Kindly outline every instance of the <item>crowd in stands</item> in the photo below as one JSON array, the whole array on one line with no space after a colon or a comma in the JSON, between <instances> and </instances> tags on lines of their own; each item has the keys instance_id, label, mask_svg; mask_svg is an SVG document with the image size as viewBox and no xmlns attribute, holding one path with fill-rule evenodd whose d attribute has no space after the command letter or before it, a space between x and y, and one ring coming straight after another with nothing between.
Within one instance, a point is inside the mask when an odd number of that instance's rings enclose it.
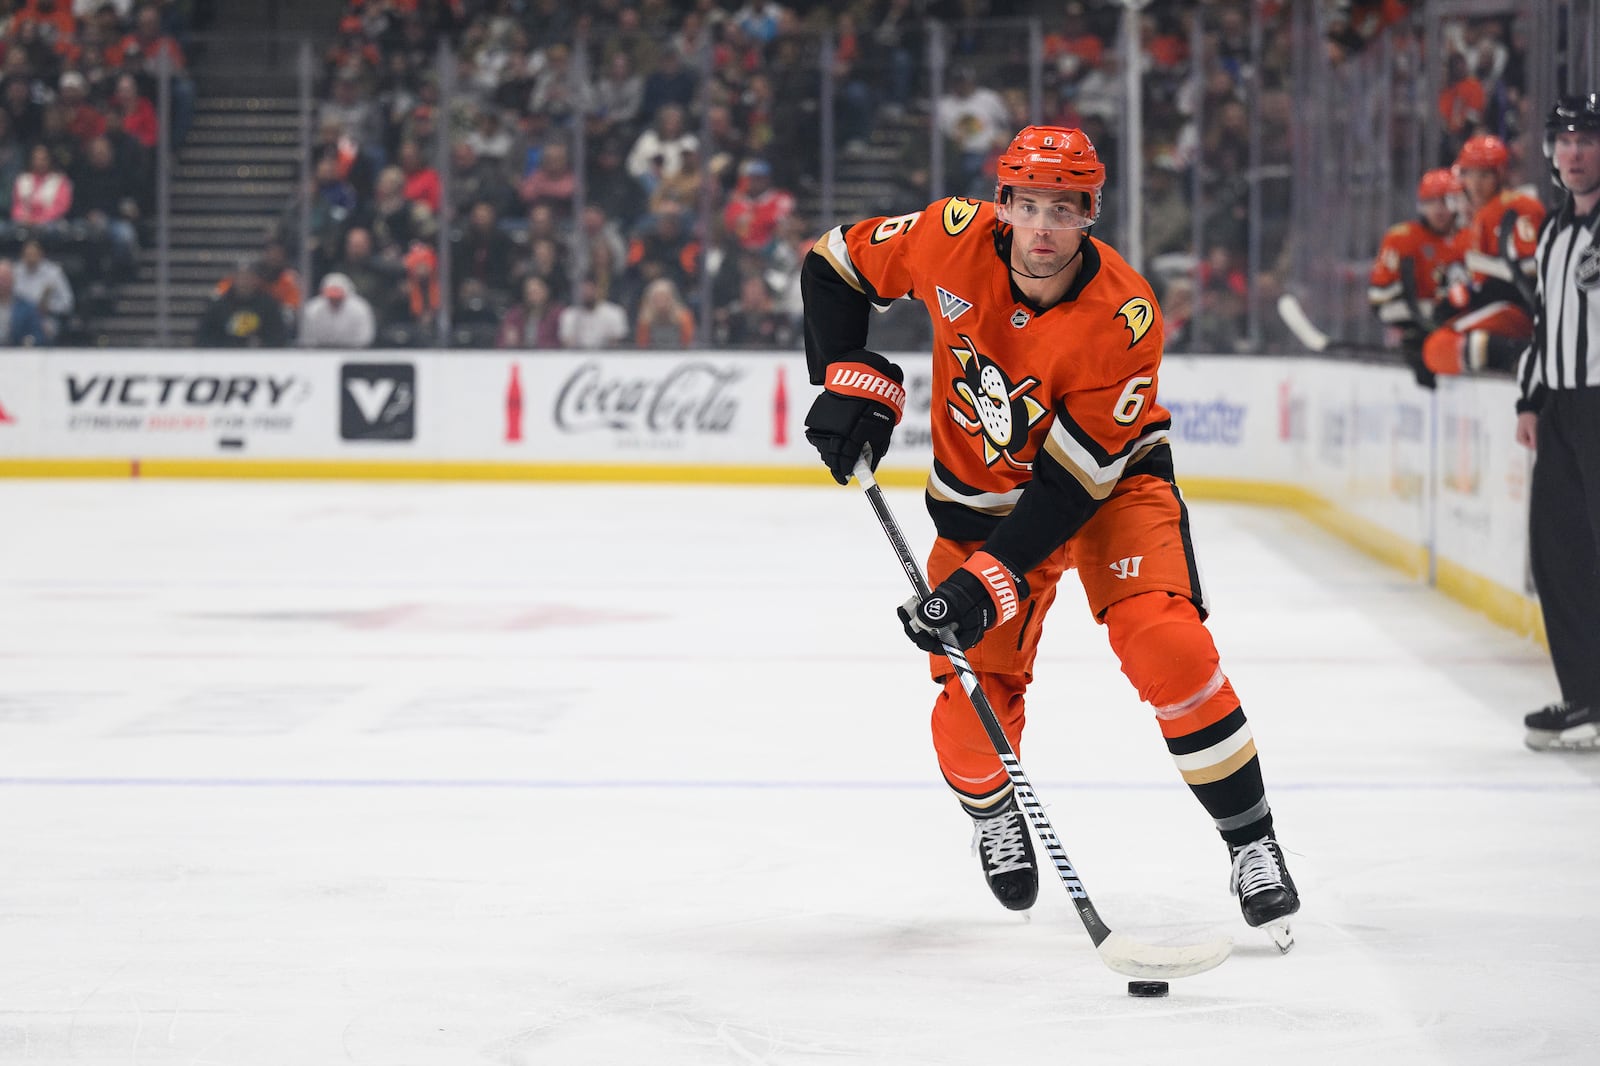
<instances>
[{"instance_id":1,"label":"crowd in stands","mask_svg":"<svg viewBox=\"0 0 1600 1066\"><path fill-rule=\"evenodd\" d=\"M1017 127L1034 120L1083 128L1111 166L1099 235L1116 241L1131 210L1142 210L1145 262L1164 307L1174 350L1247 350L1282 338L1248 334L1250 320L1271 329L1287 258L1291 159L1291 5L1285 0L1245 5L1193 0L1146 6L1140 13L1145 187L1128 190L1123 161L1122 3L1112 0L1048 0L1002 5L986 0L594 0L339 0L333 32L321 44L308 175L258 259L223 280L194 337L205 345L604 347L793 347L800 339L799 263L822 228L860 215L918 210L937 194L992 196L994 158ZM161 118L154 113L153 57L164 56L176 72L170 120L179 141L195 102L184 72L182 3L127 0L12 0L0 94L0 192L10 193L2 253L18 253L31 236L66 267L68 295L52 304L59 335L79 279L125 276L148 233L152 149ZM1519 55L1504 18L1464 21L1439 101L1445 137L1457 142L1472 127L1515 122ZM841 162L868 155L868 145L899 145L892 193L818 218L821 132L830 119ZM1330 55L1348 54L1412 16L1407 0L1325 0ZM1043 27L1040 109L1035 113L1024 17ZM1259 269L1248 277L1251 180L1260 198ZM935 21L946 47L937 98L926 46ZM934 176L929 128L938 129L944 171ZM825 56L834 113L820 115ZM1259 65L1252 44L1252 13L1264 24ZM1251 121L1263 156L1251 171Z\"/></svg>"},{"instance_id":2,"label":"crowd in stands","mask_svg":"<svg viewBox=\"0 0 1600 1066\"><path fill-rule=\"evenodd\" d=\"M103 306L108 287L133 276L140 244L149 240L154 186L154 156L163 120L171 120L170 136L180 141L193 113L194 96L180 40L187 30L188 8L173 0L135 4L125 0L15 0L0 4L0 266L0 313L14 339L19 325L39 319L20 344L82 343L86 340L85 305ZM157 115L158 78L164 66L171 75L171 115Z\"/></svg>"}]
</instances>

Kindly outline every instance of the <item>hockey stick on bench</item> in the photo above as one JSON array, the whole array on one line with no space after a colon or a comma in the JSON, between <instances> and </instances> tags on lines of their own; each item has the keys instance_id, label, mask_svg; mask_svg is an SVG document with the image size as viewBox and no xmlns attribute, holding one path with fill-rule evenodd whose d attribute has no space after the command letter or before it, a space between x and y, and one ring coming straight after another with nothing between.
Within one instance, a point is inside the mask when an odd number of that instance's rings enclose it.
<instances>
[{"instance_id":1,"label":"hockey stick on bench","mask_svg":"<svg viewBox=\"0 0 1600 1066\"><path fill-rule=\"evenodd\" d=\"M999 757L1038 840L1050 858L1102 960L1111 970L1130 977L1164 979L1188 976L1208 971L1226 961L1231 951L1232 939L1224 938L1188 946L1153 946L1112 931L1100 917L1060 842L966 656L954 640L953 632L948 627L937 631L944 651ZM869 454L865 449L853 470L919 598L930 596L930 587L874 477Z\"/></svg>"}]
</instances>

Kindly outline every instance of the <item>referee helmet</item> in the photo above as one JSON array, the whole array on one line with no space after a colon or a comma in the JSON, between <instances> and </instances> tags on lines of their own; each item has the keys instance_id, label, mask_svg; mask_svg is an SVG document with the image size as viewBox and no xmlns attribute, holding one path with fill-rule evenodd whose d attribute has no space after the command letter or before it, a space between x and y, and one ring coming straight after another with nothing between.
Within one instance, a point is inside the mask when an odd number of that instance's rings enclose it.
<instances>
[{"instance_id":1,"label":"referee helmet","mask_svg":"<svg viewBox=\"0 0 1600 1066\"><path fill-rule=\"evenodd\" d=\"M1569 95L1560 97L1552 107L1546 119L1543 143L1544 155L1551 161L1551 172L1552 180L1558 188L1566 188L1553 161L1556 138L1562 132L1585 132L1600 135L1600 93L1591 93L1584 95Z\"/></svg>"}]
</instances>

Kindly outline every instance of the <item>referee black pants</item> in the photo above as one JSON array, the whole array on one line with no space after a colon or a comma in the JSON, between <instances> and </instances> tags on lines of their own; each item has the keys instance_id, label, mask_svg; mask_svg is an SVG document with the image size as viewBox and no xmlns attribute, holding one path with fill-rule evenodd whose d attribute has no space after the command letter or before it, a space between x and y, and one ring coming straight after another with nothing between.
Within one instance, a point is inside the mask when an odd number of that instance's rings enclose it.
<instances>
[{"instance_id":1,"label":"referee black pants","mask_svg":"<svg viewBox=\"0 0 1600 1066\"><path fill-rule=\"evenodd\" d=\"M1537 424L1537 447L1530 494L1530 552L1533 577L1540 601L1553 662L1563 700L1585 706L1600 706L1600 388L1548 390Z\"/></svg>"}]
</instances>

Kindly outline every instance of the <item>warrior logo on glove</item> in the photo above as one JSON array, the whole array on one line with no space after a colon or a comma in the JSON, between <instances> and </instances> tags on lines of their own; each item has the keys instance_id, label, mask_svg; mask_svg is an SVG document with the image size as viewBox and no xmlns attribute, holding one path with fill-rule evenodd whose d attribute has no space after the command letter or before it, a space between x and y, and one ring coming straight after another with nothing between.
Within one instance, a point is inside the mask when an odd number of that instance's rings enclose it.
<instances>
[{"instance_id":1,"label":"warrior logo on glove","mask_svg":"<svg viewBox=\"0 0 1600 1066\"><path fill-rule=\"evenodd\" d=\"M913 597L897 610L907 635L917 646L933 654L943 654L943 645L938 630L950 625L956 645L964 649L974 646L987 631L1016 617L1020 603L1029 593L1027 582L1014 576L1007 566L991 554L979 550L925 599Z\"/></svg>"}]
</instances>

